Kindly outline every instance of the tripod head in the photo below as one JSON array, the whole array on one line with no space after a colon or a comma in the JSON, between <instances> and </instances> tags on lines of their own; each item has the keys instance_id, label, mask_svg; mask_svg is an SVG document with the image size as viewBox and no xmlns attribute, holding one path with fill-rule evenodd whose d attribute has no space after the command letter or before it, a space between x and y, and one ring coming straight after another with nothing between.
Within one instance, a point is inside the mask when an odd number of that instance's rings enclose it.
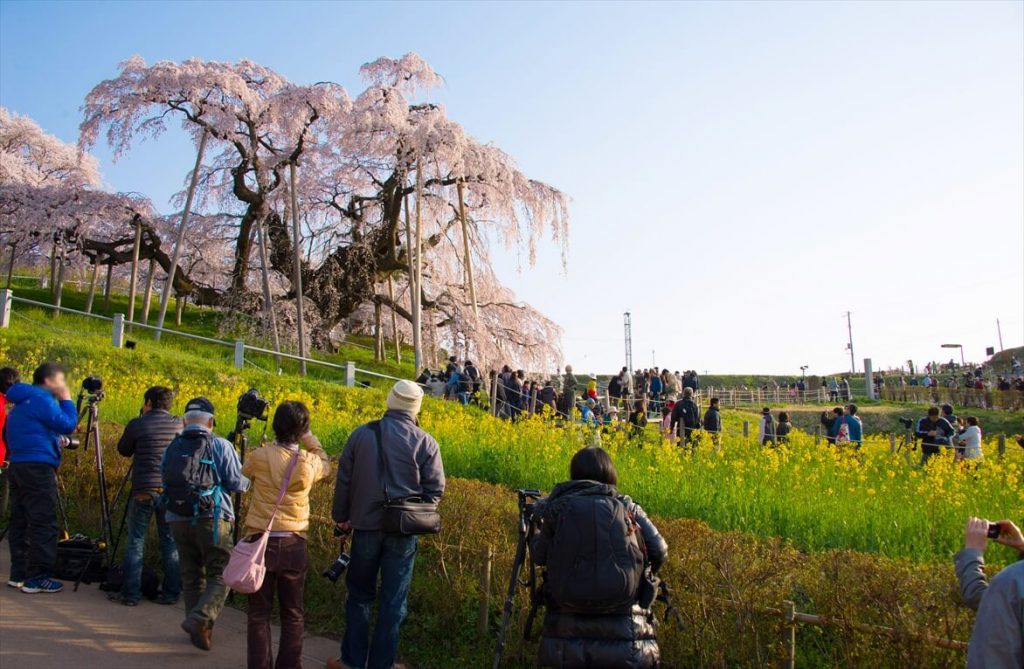
<instances>
[{"instance_id":1,"label":"tripod head","mask_svg":"<svg viewBox=\"0 0 1024 669\"><path fill-rule=\"evenodd\" d=\"M536 508L536 502L543 496L539 490L531 489L516 489L519 512L519 534L526 535L533 520L534 513Z\"/></svg>"}]
</instances>

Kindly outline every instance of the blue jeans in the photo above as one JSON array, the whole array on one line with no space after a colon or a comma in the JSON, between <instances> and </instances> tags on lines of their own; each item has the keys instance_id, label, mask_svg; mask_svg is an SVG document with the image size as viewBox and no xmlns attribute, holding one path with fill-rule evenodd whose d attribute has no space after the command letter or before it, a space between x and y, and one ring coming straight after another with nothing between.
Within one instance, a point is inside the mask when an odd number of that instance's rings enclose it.
<instances>
[{"instance_id":1,"label":"blue jeans","mask_svg":"<svg viewBox=\"0 0 1024 669\"><path fill-rule=\"evenodd\" d=\"M341 647L342 663L353 669L391 669L395 661L400 627L407 613L407 597L410 587L417 548L417 537L370 531L355 530L353 534L351 549L351 560L347 572L346 630ZM370 620L372 607L377 597L377 585L378 571L381 582L377 620L371 644L370 635Z\"/></svg>"},{"instance_id":2,"label":"blue jeans","mask_svg":"<svg viewBox=\"0 0 1024 669\"><path fill-rule=\"evenodd\" d=\"M124 560L124 578L121 591L122 597L127 600L138 601L141 597L141 580L144 547L151 517L155 516L164 576L162 592L164 598L176 600L182 592L178 552L162 509L158 508L154 496L148 493L133 493L130 498L127 517L127 539Z\"/></svg>"}]
</instances>

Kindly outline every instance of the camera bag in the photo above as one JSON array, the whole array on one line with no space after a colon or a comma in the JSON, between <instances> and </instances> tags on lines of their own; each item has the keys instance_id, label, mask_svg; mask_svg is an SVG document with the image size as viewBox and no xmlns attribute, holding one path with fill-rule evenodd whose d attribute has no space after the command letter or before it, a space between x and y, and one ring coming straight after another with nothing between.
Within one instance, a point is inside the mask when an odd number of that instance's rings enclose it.
<instances>
[{"instance_id":1,"label":"camera bag","mask_svg":"<svg viewBox=\"0 0 1024 669\"><path fill-rule=\"evenodd\" d=\"M253 594L261 589L266 573L265 553L274 519L286 492L299 457L299 452L297 448L288 465L284 475L274 509L268 521L266 530L258 535L247 537L233 547L228 563L223 572L224 581L233 590L242 594Z\"/></svg>"},{"instance_id":2,"label":"camera bag","mask_svg":"<svg viewBox=\"0 0 1024 669\"><path fill-rule=\"evenodd\" d=\"M437 502L424 499L418 496L414 496L392 499L388 491L389 471L383 445L380 421L374 421L368 425L375 435L384 496L382 528L382 532L405 535L439 534L441 527L441 520Z\"/></svg>"}]
</instances>

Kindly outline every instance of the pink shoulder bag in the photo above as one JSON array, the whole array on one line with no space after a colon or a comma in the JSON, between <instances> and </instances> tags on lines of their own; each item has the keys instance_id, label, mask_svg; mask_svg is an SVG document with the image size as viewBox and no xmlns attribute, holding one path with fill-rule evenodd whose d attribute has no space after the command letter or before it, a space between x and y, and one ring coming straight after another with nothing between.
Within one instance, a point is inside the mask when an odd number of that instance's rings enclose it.
<instances>
[{"instance_id":1,"label":"pink shoulder bag","mask_svg":"<svg viewBox=\"0 0 1024 669\"><path fill-rule=\"evenodd\" d=\"M242 594L254 594L261 588L266 574L265 553L272 525L279 507L284 497L300 453L296 451L288 465L281 485L273 513L268 521L266 530L252 541L242 540L234 546L228 563L223 572L225 583L233 590Z\"/></svg>"}]
</instances>

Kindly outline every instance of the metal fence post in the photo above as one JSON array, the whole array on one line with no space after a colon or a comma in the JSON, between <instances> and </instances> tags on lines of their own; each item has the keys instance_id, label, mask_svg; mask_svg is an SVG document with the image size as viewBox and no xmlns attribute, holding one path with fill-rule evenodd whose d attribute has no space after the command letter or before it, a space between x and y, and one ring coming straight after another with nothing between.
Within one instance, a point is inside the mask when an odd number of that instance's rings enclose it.
<instances>
[{"instance_id":1,"label":"metal fence post","mask_svg":"<svg viewBox=\"0 0 1024 669\"><path fill-rule=\"evenodd\" d=\"M244 340L239 339L235 340L234 353L234 367L240 369L244 367L244 359L245 349Z\"/></svg>"},{"instance_id":2,"label":"metal fence post","mask_svg":"<svg viewBox=\"0 0 1024 669\"><path fill-rule=\"evenodd\" d=\"M113 316L112 341L112 345L116 348L122 348L124 339L124 315L116 312Z\"/></svg>"},{"instance_id":3,"label":"metal fence post","mask_svg":"<svg viewBox=\"0 0 1024 669\"><path fill-rule=\"evenodd\" d=\"M0 328L8 328L10 323L10 317L12 305L13 291L9 289L2 289L0 292Z\"/></svg>"},{"instance_id":4,"label":"metal fence post","mask_svg":"<svg viewBox=\"0 0 1024 669\"><path fill-rule=\"evenodd\" d=\"M480 597L478 619L478 634L482 637L486 636L488 632L489 607L490 603L490 588L493 554L490 546L486 546L483 551L482 558L483 558L480 576Z\"/></svg>"},{"instance_id":5,"label":"metal fence post","mask_svg":"<svg viewBox=\"0 0 1024 669\"><path fill-rule=\"evenodd\" d=\"M355 371L356 373L355 363L351 361L347 361L345 364L346 370L346 386L351 387L355 387Z\"/></svg>"},{"instance_id":6,"label":"metal fence post","mask_svg":"<svg viewBox=\"0 0 1024 669\"><path fill-rule=\"evenodd\" d=\"M795 613L795 606L794 602L788 600L783 602L782 609L783 620L782 633L782 639L783 653L780 665L783 669L795 669L796 651L796 636Z\"/></svg>"}]
</instances>

